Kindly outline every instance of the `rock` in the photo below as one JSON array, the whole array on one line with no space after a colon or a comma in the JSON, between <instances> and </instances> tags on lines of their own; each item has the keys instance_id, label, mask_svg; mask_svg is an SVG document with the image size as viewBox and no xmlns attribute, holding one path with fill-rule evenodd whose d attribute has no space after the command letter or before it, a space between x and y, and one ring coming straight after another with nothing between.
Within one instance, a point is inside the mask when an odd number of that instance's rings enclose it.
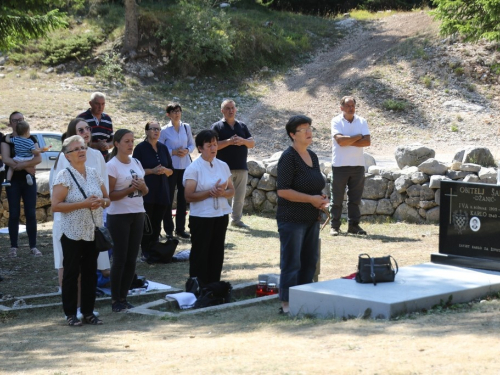
<instances>
[{"instance_id":1,"label":"rock","mask_svg":"<svg viewBox=\"0 0 500 375\"><path fill-rule=\"evenodd\" d=\"M154 72L150 71L147 71L146 75L149 79L150 78L154 77Z\"/></svg>"},{"instance_id":2,"label":"rock","mask_svg":"<svg viewBox=\"0 0 500 375\"><path fill-rule=\"evenodd\" d=\"M378 201L378 202L376 210L376 214L383 215L392 215L394 212L394 208L392 203L390 199L382 199Z\"/></svg>"},{"instance_id":3,"label":"rock","mask_svg":"<svg viewBox=\"0 0 500 375\"><path fill-rule=\"evenodd\" d=\"M451 181L451 179L445 176L441 175L432 175L430 179L429 187L433 189L437 189L441 187L440 186L441 181Z\"/></svg>"},{"instance_id":4,"label":"rock","mask_svg":"<svg viewBox=\"0 0 500 375\"><path fill-rule=\"evenodd\" d=\"M278 196L276 192L274 191L269 191L271 192L267 192L266 195L267 200L273 204L274 205L278 204L277 203Z\"/></svg>"},{"instance_id":5,"label":"rock","mask_svg":"<svg viewBox=\"0 0 500 375\"><path fill-rule=\"evenodd\" d=\"M0 74L0 78L5 78L5 74Z\"/></svg>"},{"instance_id":6,"label":"rock","mask_svg":"<svg viewBox=\"0 0 500 375\"><path fill-rule=\"evenodd\" d=\"M411 180L411 179L404 175L403 175L396 179L395 182L395 189L398 193L402 193L406 191L408 187L409 187L414 184L413 183Z\"/></svg>"},{"instance_id":7,"label":"rock","mask_svg":"<svg viewBox=\"0 0 500 375\"><path fill-rule=\"evenodd\" d=\"M427 209L426 216L426 222L431 223L439 223L440 209L439 207L435 207L428 210Z\"/></svg>"},{"instance_id":8,"label":"rock","mask_svg":"<svg viewBox=\"0 0 500 375\"><path fill-rule=\"evenodd\" d=\"M468 174L463 180L463 182L479 182L480 180L478 176L474 174Z\"/></svg>"},{"instance_id":9,"label":"rock","mask_svg":"<svg viewBox=\"0 0 500 375\"><path fill-rule=\"evenodd\" d=\"M44 208L37 208L36 211L36 217L37 223L41 223L46 221L47 217L47 216L46 212Z\"/></svg>"},{"instance_id":10,"label":"rock","mask_svg":"<svg viewBox=\"0 0 500 375\"><path fill-rule=\"evenodd\" d=\"M243 211L244 210L246 212L252 212L254 210L253 206L252 197L246 197L244 201Z\"/></svg>"},{"instance_id":11,"label":"rock","mask_svg":"<svg viewBox=\"0 0 500 375\"><path fill-rule=\"evenodd\" d=\"M395 191L391 194L390 198L393 208L399 207L398 206L402 203L403 203L405 199L405 195L402 194L397 192L398 191Z\"/></svg>"},{"instance_id":12,"label":"rock","mask_svg":"<svg viewBox=\"0 0 500 375\"><path fill-rule=\"evenodd\" d=\"M477 173L478 172L480 171L481 167L481 165L472 163L465 163L461 165L460 170L460 171Z\"/></svg>"},{"instance_id":13,"label":"rock","mask_svg":"<svg viewBox=\"0 0 500 375\"><path fill-rule=\"evenodd\" d=\"M424 201L431 200L433 200L435 196L435 194L434 190L429 187L424 185L421 189L420 192L420 199Z\"/></svg>"},{"instance_id":14,"label":"rock","mask_svg":"<svg viewBox=\"0 0 500 375\"><path fill-rule=\"evenodd\" d=\"M38 208L36 209L44 207L52 205L51 204L51 200L49 195L45 196L42 196L38 195L37 198L36 202L36 206L34 207Z\"/></svg>"},{"instance_id":15,"label":"rock","mask_svg":"<svg viewBox=\"0 0 500 375\"><path fill-rule=\"evenodd\" d=\"M455 171L459 171L462 169L460 169L462 165L462 163L458 161L455 161L454 163L453 161L450 167L451 170ZM462 157L463 159L463 156Z\"/></svg>"},{"instance_id":16,"label":"rock","mask_svg":"<svg viewBox=\"0 0 500 375\"><path fill-rule=\"evenodd\" d=\"M444 163L432 158L431 158L422 163L418 166L418 170L429 175L444 175L448 169L448 166Z\"/></svg>"},{"instance_id":17,"label":"rock","mask_svg":"<svg viewBox=\"0 0 500 375\"><path fill-rule=\"evenodd\" d=\"M257 189L263 190L266 191L271 191L276 189L276 178L267 173L265 173L261 178L257 187Z\"/></svg>"},{"instance_id":18,"label":"rock","mask_svg":"<svg viewBox=\"0 0 500 375\"><path fill-rule=\"evenodd\" d=\"M266 197L265 192L261 190L255 189L252 193L252 203L254 208L257 209L259 208L266 199Z\"/></svg>"},{"instance_id":19,"label":"rock","mask_svg":"<svg viewBox=\"0 0 500 375\"><path fill-rule=\"evenodd\" d=\"M361 202L360 209L361 215L371 215L375 214L375 213L377 206L378 201L374 200L362 199L362 204Z\"/></svg>"},{"instance_id":20,"label":"rock","mask_svg":"<svg viewBox=\"0 0 500 375\"><path fill-rule=\"evenodd\" d=\"M420 199L419 197L408 197L405 199L405 203L409 206L416 208L418 208L419 207Z\"/></svg>"},{"instance_id":21,"label":"rock","mask_svg":"<svg viewBox=\"0 0 500 375\"><path fill-rule=\"evenodd\" d=\"M422 187L421 185L411 185L413 186L409 186L406 190L408 197L418 197L420 200L420 195Z\"/></svg>"},{"instance_id":22,"label":"rock","mask_svg":"<svg viewBox=\"0 0 500 375\"><path fill-rule=\"evenodd\" d=\"M248 172L251 176L260 178L266 172L266 168L263 162L259 161L255 161L253 160L247 162Z\"/></svg>"},{"instance_id":23,"label":"rock","mask_svg":"<svg viewBox=\"0 0 500 375\"><path fill-rule=\"evenodd\" d=\"M42 172L36 174L36 178L37 192L39 194L45 195L49 195L50 193L49 178L50 172Z\"/></svg>"},{"instance_id":24,"label":"rock","mask_svg":"<svg viewBox=\"0 0 500 375\"><path fill-rule=\"evenodd\" d=\"M269 163L276 160L279 160L283 151L281 151L274 153L269 159L265 159L264 158L263 163L267 165Z\"/></svg>"},{"instance_id":25,"label":"rock","mask_svg":"<svg viewBox=\"0 0 500 375\"><path fill-rule=\"evenodd\" d=\"M260 178L252 178L250 182L250 185L254 188L256 188L260 180Z\"/></svg>"},{"instance_id":26,"label":"rock","mask_svg":"<svg viewBox=\"0 0 500 375\"><path fill-rule=\"evenodd\" d=\"M387 188L385 198L389 198L392 193L393 193L395 185L395 182L391 180L388 180Z\"/></svg>"},{"instance_id":27,"label":"rock","mask_svg":"<svg viewBox=\"0 0 500 375\"><path fill-rule=\"evenodd\" d=\"M414 208L411 207L405 203L403 203L397 207L395 211L393 216L396 220L403 221L411 223L422 223L423 221L422 217L418 214L418 211Z\"/></svg>"},{"instance_id":28,"label":"rock","mask_svg":"<svg viewBox=\"0 0 500 375\"><path fill-rule=\"evenodd\" d=\"M266 199L260 208L262 211L263 212L275 212L276 210L276 205L273 205L272 203L267 200Z\"/></svg>"},{"instance_id":29,"label":"rock","mask_svg":"<svg viewBox=\"0 0 500 375\"><path fill-rule=\"evenodd\" d=\"M462 158L462 163L472 163L480 165L484 167L492 167L496 166L495 160L494 160L493 156L488 148L484 147L469 147L464 150L463 160Z\"/></svg>"},{"instance_id":30,"label":"rock","mask_svg":"<svg viewBox=\"0 0 500 375\"><path fill-rule=\"evenodd\" d=\"M380 175L381 169L381 167L374 165L373 165L369 167L367 172L370 174L375 175Z\"/></svg>"},{"instance_id":31,"label":"rock","mask_svg":"<svg viewBox=\"0 0 500 375\"><path fill-rule=\"evenodd\" d=\"M481 183L497 184L497 170L494 168L480 168L482 169L478 172L478 176L479 178Z\"/></svg>"},{"instance_id":32,"label":"rock","mask_svg":"<svg viewBox=\"0 0 500 375\"><path fill-rule=\"evenodd\" d=\"M388 183L389 181L379 176L374 176L369 178L365 178L364 190L363 193L362 198L367 199L379 199L385 197Z\"/></svg>"},{"instance_id":33,"label":"rock","mask_svg":"<svg viewBox=\"0 0 500 375\"><path fill-rule=\"evenodd\" d=\"M411 180L414 184L422 184L428 181L429 181L429 176L426 174L422 172L415 172L410 176Z\"/></svg>"},{"instance_id":34,"label":"rock","mask_svg":"<svg viewBox=\"0 0 500 375\"><path fill-rule=\"evenodd\" d=\"M434 199L437 205L440 205L440 197L441 189L437 189L435 192L435 194Z\"/></svg>"},{"instance_id":35,"label":"rock","mask_svg":"<svg viewBox=\"0 0 500 375\"><path fill-rule=\"evenodd\" d=\"M437 206L437 203L433 200L429 200L431 201L420 201L419 203L419 207L425 210L427 210L436 206Z\"/></svg>"},{"instance_id":36,"label":"rock","mask_svg":"<svg viewBox=\"0 0 500 375\"><path fill-rule=\"evenodd\" d=\"M426 210L422 208L418 208L417 211L420 216L424 219L426 218Z\"/></svg>"},{"instance_id":37,"label":"rock","mask_svg":"<svg viewBox=\"0 0 500 375\"><path fill-rule=\"evenodd\" d=\"M365 168L365 172L368 172L368 168L371 166L377 165L374 157L368 153L364 152Z\"/></svg>"},{"instance_id":38,"label":"rock","mask_svg":"<svg viewBox=\"0 0 500 375\"><path fill-rule=\"evenodd\" d=\"M451 179L454 180L462 179L466 177L469 173L464 171L454 170L449 170L446 172L446 176Z\"/></svg>"},{"instance_id":39,"label":"rock","mask_svg":"<svg viewBox=\"0 0 500 375\"><path fill-rule=\"evenodd\" d=\"M409 145L403 146L398 146L395 153L395 157L398 167L402 169L406 166L417 166L426 160L435 156L435 151L431 149L420 144L413 144Z\"/></svg>"},{"instance_id":40,"label":"rock","mask_svg":"<svg viewBox=\"0 0 500 375\"><path fill-rule=\"evenodd\" d=\"M45 72L46 73L48 74L54 72L54 68L52 67L50 67L46 69Z\"/></svg>"},{"instance_id":41,"label":"rock","mask_svg":"<svg viewBox=\"0 0 500 375\"><path fill-rule=\"evenodd\" d=\"M410 167L406 167L401 170L400 171L401 174L399 175L403 175L408 177L415 173L419 171L417 166L412 166Z\"/></svg>"},{"instance_id":42,"label":"rock","mask_svg":"<svg viewBox=\"0 0 500 375\"><path fill-rule=\"evenodd\" d=\"M252 193L254 189L251 185L246 185L245 197L247 197L251 196Z\"/></svg>"},{"instance_id":43,"label":"rock","mask_svg":"<svg viewBox=\"0 0 500 375\"><path fill-rule=\"evenodd\" d=\"M445 101L442 105L443 107L449 109L447 110L455 111L460 112L458 111L469 112L478 112L483 111L484 107L479 105L463 102L459 100L452 100L448 101Z\"/></svg>"},{"instance_id":44,"label":"rock","mask_svg":"<svg viewBox=\"0 0 500 375\"><path fill-rule=\"evenodd\" d=\"M320 164L320 170L321 170L323 174L328 175L332 172L332 164L329 162L325 162Z\"/></svg>"},{"instance_id":45,"label":"rock","mask_svg":"<svg viewBox=\"0 0 500 375\"><path fill-rule=\"evenodd\" d=\"M277 171L278 161L273 161L268 164L266 168L266 172L275 177L277 177Z\"/></svg>"}]
</instances>

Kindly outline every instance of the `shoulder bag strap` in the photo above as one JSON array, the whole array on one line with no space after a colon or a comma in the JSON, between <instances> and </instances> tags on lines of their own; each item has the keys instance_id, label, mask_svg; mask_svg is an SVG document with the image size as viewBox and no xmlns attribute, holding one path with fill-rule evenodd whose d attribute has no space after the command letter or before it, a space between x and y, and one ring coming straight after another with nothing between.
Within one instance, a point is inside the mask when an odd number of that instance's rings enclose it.
<instances>
[{"instance_id":1,"label":"shoulder bag strap","mask_svg":"<svg viewBox=\"0 0 500 375\"><path fill-rule=\"evenodd\" d=\"M188 143L189 141L189 136L187 128L185 124L181 123L182 126L183 124L186 133L187 139ZM191 162L192 162L192 159L188 148L188 156Z\"/></svg>"},{"instance_id":2,"label":"shoulder bag strap","mask_svg":"<svg viewBox=\"0 0 500 375\"><path fill-rule=\"evenodd\" d=\"M390 254L389 256L394 262L396 266L396 269L395 274L397 274L399 269L398 266L397 262L394 257L393 258Z\"/></svg>"},{"instance_id":3,"label":"shoulder bag strap","mask_svg":"<svg viewBox=\"0 0 500 375\"><path fill-rule=\"evenodd\" d=\"M372 279L374 285L376 285L375 275L374 266L374 259L370 257L369 256L370 261L370 265L371 271L370 275Z\"/></svg>"},{"instance_id":4,"label":"shoulder bag strap","mask_svg":"<svg viewBox=\"0 0 500 375\"><path fill-rule=\"evenodd\" d=\"M70 174L80 191L82 195L83 195L86 200L87 198L87 197L84 191L69 168L68 166L66 169ZM89 207L90 213L91 211L91 215L92 221L93 221L95 226L96 226L93 216L92 210Z\"/></svg>"}]
</instances>

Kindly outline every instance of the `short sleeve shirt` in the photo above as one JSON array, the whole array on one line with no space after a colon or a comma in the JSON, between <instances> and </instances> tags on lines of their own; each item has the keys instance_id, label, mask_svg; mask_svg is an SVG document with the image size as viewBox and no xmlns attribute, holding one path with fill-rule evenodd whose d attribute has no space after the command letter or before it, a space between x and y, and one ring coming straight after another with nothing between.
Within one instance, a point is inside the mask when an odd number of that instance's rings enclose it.
<instances>
[{"instance_id":1,"label":"short sleeve shirt","mask_svg":"<svg viewBox=\"0 0 500 375\"><path fill-rule=\"evenodd\" d=\"M118 157L113 157L107 164L108 175L116 179L114 190L120 190L125 189L131 186L132 176L133 174L137 174L138 178L144 178L145 172L140 162L134 158L130 158L130 163L123 163L116 158ZM124 214L145 212L142 194L137 191L117 201L112 201L106 212L111 215L116 214Z\"/></svg>"},{"instance_id":2,"label":"short sleeve shirt","mask_svg":"<svg viewBox=\"0 0 500 375\"><path fill-rule=\"evenodd\" d=\"M217 151L217 158L228 164L230 170L248 170L247 163L248 148L245 146L241 146L231 145ZM245 139L252 138L247 126L242 122L236 120L233 128L227 122L222 119L212 125L211 129L218 133L219 140L225 140L230 138L235 135L237 135Z\"/></svg>"},{"instance_id":3,"label":"short sleeve shirt","mask_svg":"<svg viewBox=\"0 0 500 375\"><path fill-rule=\"evenodd\" d=\"M103 209L101 208L94 210L87 208L83 208L61 214L61 236L63 234L70 239L77 241L79 240L90 241L94 241L94 230L95 226L103 226ZM87 197L94 195L103 197L101 187L104 183L103 179L94 168L86 167L86 179L75 169L71 165L69 168L85 193ZM62 169L57 175L52 186L62 185L68 188L68 192L64 202L71 203L83 202L86 199L81 192L70 173L66 169Z\"/></svg>"},{"instance_id":4,"label":"short sleeve shirt","mask_svg":"<svg viewBox=\"0 0 500 375\"><path fill-rule=\"evenodd\" d=\"M277 190L286 190L291 189L309 195L322 195L322 190L325 186L325 181L320 170L318 157L314 152L308 150L313 163L312 167L306 164L297 152L293 147L290 147L283 152L278 162L277 177ZM293 202L285 199L278 196L277 220L287 222L306 222L317 221L319 216L319 210L309 203L297 202Z\"/></svg>"},{"instance_id":5,"label":"short sleeve shirt","mask_svg":"<svg viewBox=\"0 0 500 375\"><path fill-rule=\"evenodd\" d=\"M351 123L344 118L343 113L333 118L331 122L332 148L332 167L353 166L365 166L365 163L363 153L363 147L349 146L340 146L334 138L335 135L340 134L347 136L351 136L360 134L365 135L369 135L370 133L368 127L367 122L364 118L354 115L353 121Z\"/></svg>"},{"instance_id":6,"label":"short sleeve shirt","mask_svg":"<svg viewBox=\"0 0 500 375\"><path fill-rule=\"evenodd\" d=\"M32 139L28 138L18 137L13 137L12 136L11 141L14 145L14 146L16 157L28 158L34 156L32 152L35 148L35 145Z\"/></svg>"},{"instance_id":7,"label":"short sleeve shirt","mask_svg":"<svg viewBox=\"0 0 500 375\"><path fill-rule=\"evenodd\" d=\"M21 180L25 181L26 179L26 175L29 173L24 170L22 170L14 171L11 181L15 181ZM9 145L10 149L10 158L14 158L16 155L13 143L7 143L5 139L6 135L4 135L1 140L2 143L6 143ZM34 136L30 136L30 138L34 143L34 144L38 143L38 141ZM7 172L9 167L6 164L6 170ZM11 136L12 138L12 133Z\"/></svg>"},{"instance_id":8,"label":"short sleeve shirt","mask_svg":"<svg viewBox=\"0 0 500 375\"><path fill-rule=\"evenodd\" d=\"M83 118L88 124L91 128L92 136L92 141L103 140L107 142L111 142L114 134L112 121L109 115L108 115L103 112L100 120L95 117L92 113L90 107L88 110L82 113L77 117ZM107 149L106 151L101 151L104 156L108 154Z\"/></svg>"},{"instance_id":9,"label":"short sleeve shirt","mask_svg":"<svg viewBox=\"0 0 500 375\"><path fill-rule=\"evenodd\" d=\"M214 159L211 166L209 162L205 161L202 157L198 157L184 172L183 181L184 187L186 184L186 180L195 180L197 184L195 192L210 190L216 184L219 179L221 184L227 181L231 175L231 173L227 164L217 159ZM219 217L231 213L232 211L227 199L222 197L216 198L210 197L202 201L190 203L190 215L198 217Z\"/></svg>"}]
</instances>

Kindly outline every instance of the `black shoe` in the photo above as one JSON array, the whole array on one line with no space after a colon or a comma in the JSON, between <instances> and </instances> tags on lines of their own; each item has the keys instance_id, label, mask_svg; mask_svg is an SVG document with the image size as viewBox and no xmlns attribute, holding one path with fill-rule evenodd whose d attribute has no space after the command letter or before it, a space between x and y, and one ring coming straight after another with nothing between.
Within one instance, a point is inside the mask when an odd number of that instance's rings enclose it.
<instances>
[{"instance_id":1,"label":"black shoe","mask_svg":"<svg viewBox=\"0 0 500 375\"><path fill-rule=\"evenodd\" d=\"M348 227L348 233L360 235L367 235L367 232L360 227L359 224L355 223L357 224L350 224Z\"/></svg>"},{"instance_id":2,"label":"black shoe","mask_svg":"<svg viewBox=\"0 0 500 375\"><path fill-rule=\"evenodd\" d=\"M172 232L168 233L166 233L166 237L168 241L168 239L173 239L174 237Z\"/></svg>"},{"instance_id":3,"label":"black shoe","mask_svg":"<svg viewBox=\"0 0 500 375\"><path fill-rule=\"evenodd\" d=\"M184 231L180 231L182 232L176 232L176 236L184 239L190 239L190 234Z\"/></svg>"}]
</instances>

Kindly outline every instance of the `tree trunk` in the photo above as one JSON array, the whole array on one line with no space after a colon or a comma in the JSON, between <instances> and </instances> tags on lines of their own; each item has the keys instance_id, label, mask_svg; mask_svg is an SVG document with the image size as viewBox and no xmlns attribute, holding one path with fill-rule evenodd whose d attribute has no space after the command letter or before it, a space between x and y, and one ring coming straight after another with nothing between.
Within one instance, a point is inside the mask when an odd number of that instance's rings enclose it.
<instances>
[{"instance_id":1,"label":"tree trunk","mask_svg":"<svg viewBox=\"0 0 500 375\"><path fill-rule=\"evenodd\" d=\"M138 33L138 12L137 5L135 0L125 0L125 32L122 52L126 53L127 52L135 51L137 49L139 36Z\"/></svg>"}]
</instances>

